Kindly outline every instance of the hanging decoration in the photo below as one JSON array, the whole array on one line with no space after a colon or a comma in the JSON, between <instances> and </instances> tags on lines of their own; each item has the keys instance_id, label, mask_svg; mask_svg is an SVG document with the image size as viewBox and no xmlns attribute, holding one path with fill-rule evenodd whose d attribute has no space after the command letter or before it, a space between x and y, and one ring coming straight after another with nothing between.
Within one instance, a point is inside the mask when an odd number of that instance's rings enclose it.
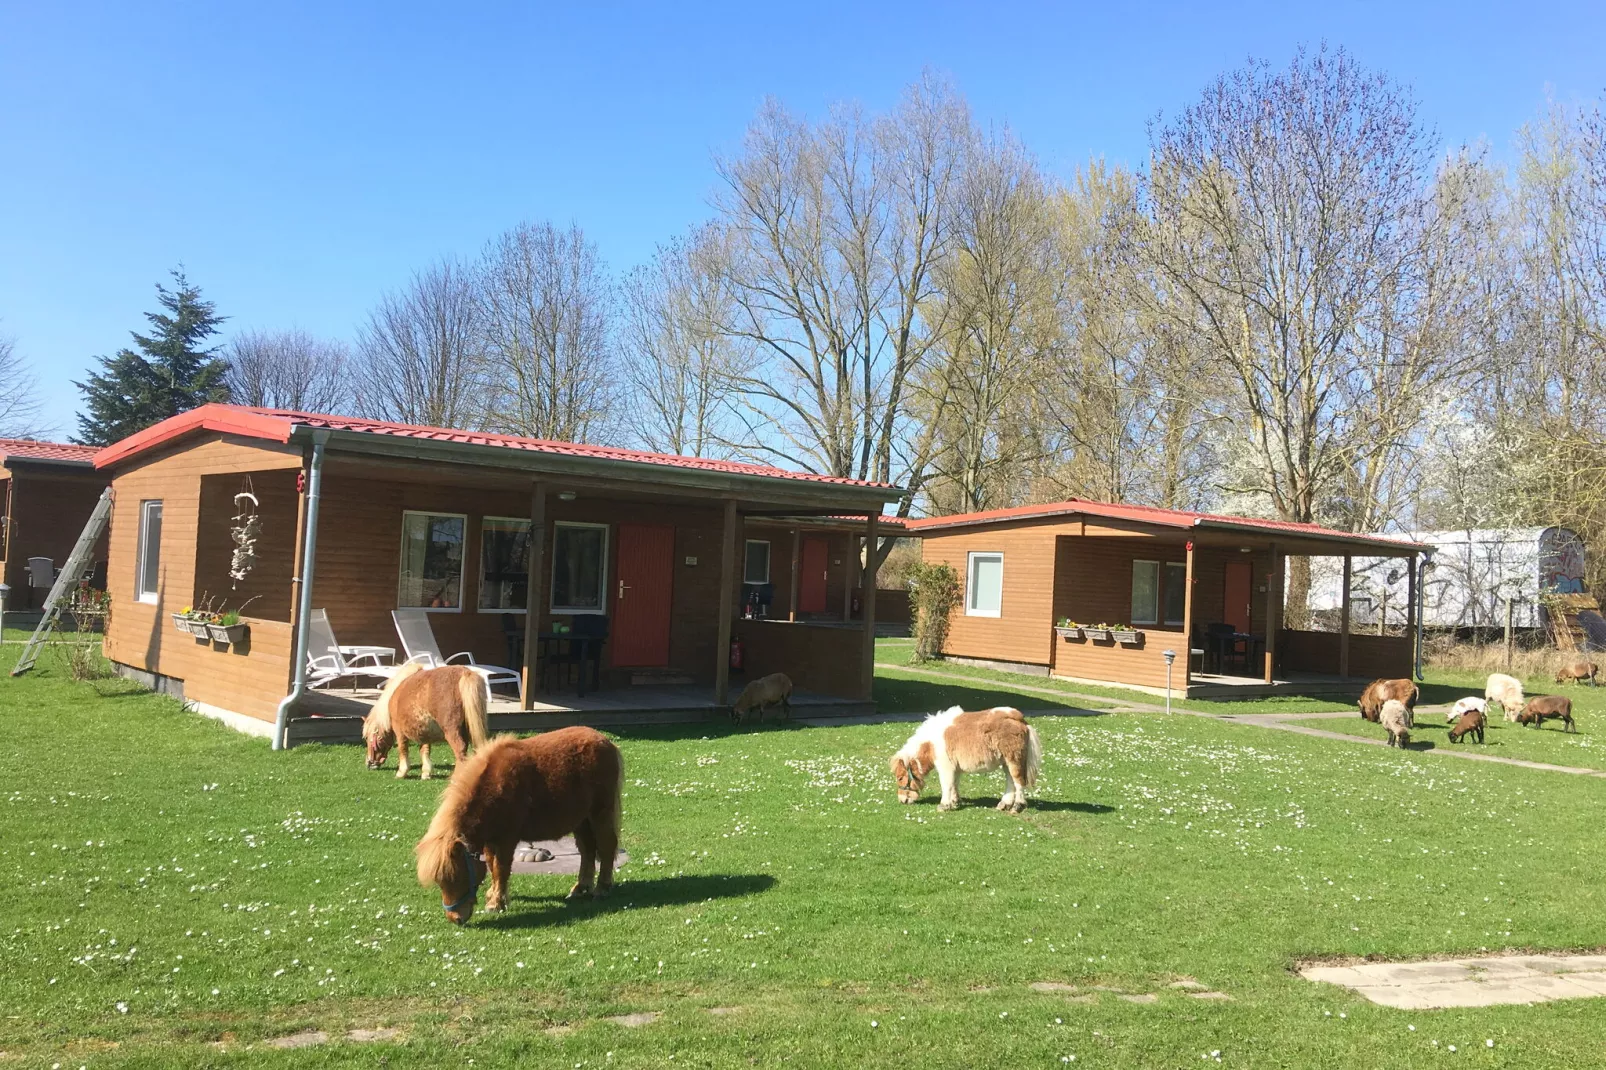
<instances>
[{"instance_id":1,"label":"hanging decoration","mask_svg":"<svg viewBox=\"0 0 1606 1070\"><path fill-rule=\"evenodd\" d=\"M235 588L249 575L256 563L256 544L262 530L262 522L258 513L259 501L253 491L251 480L248 475L244 480L241 492L237 493L233 499L237 510L231 530L234 548L231 560L230 574Z\"/></svg>"}]
</instances>

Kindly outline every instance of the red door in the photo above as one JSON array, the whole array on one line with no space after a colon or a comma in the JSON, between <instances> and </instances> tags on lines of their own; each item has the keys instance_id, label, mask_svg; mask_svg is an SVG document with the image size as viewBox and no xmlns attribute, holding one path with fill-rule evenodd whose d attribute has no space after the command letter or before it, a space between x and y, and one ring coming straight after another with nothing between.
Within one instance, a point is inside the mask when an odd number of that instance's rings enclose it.
<instances>
[{"instance_id":1,"label":"red door","mask_svg":"<svg viewBox=\"0 0 1606 1070\"><path fill-rule=\"evenodd\" d=\"M1248 634L1251 630L1251 611L1252 593L1251 568L1249 562L1235 561L1226 564L1223 621L1234 626L1236 632Z\"/></svg>"},{"instance_id":2,"label":"red door","mask_svg":"<svg viewBox=\"0 0 1606 1070\"><path fill-rule=\"evenodd\" d=\"M620 524L618 528L617 573L613 619L611 628L612 664L621 667L668 667L671 624L675 528L668 526Z\"/></svg>"},{"instance_id":3,"label":"red door","mask_svg":"<svg viewBox=\"0 0 1606 1070\"><path fill-rule=\"evenodd\" d=\"M799 600L798 612L803 613L825 613L827 600L826 589L828 551L826 539L811 536L803 538L800 555Z\"/></svg>"}]
</instances>

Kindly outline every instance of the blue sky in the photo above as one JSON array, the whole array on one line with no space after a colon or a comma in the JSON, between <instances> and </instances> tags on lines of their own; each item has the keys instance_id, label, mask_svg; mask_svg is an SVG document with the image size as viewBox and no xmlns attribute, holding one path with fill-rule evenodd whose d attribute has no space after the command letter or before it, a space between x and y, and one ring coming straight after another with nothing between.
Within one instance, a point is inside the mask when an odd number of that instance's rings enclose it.
<instances>
[{"instance_id":1,"label":"blue sky","mask_svg":"<svg viewBox=\"0 0 1606 1070\"><path fill-rule=\"evenodd\" d=\"M852 3L615 6L535 2L462 4L73 4L0 0L0 332L12 336L43 382L49 420L63 436L75 430L76 388L93 358L121 347L154 303L153 285L181 261L236 329L293 326L348 340L378 296L439 255L471 255L493 234L525 218L579 223L620 271L648 257L656 243L706 216L715 153L733 148L765 95L812 115L845 98L883 109L928 66L951 74L983 123L1010 124L1051 170L1064 174L1091 157L1141 163L1149 118L1187 106L1214 75L1255 55L1283 64L1298 46L1328 40L1412 87L1446 145L1485 139L1499 158L1547 99L1593 100L1606 89L1606 4L1209 4L1087 5Z\"/></svg>"}]
</instances>

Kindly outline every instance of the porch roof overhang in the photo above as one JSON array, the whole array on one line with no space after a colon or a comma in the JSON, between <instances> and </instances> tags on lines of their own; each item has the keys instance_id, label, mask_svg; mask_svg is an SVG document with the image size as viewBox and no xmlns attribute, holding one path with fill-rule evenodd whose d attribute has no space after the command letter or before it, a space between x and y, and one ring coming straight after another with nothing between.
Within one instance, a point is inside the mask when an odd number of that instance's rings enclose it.
<instances>
[{"instance_id":1,"label":"porch roof overhang","mask_svg":"<svg viewBox=\"0 0 1606 1070\"><path fill-rule=\"evenodd\" d=\"M0 468L36 467L48 470L86 472L93 470L96 447L21 439L0 439Z\"/></svg>"},{"instance_id":2,"label":"porch roof overhang","mask_svg":"<svg viewBox=\"0 0 1606 1070\"><path fill-rule=\"evenodd\" d=\"M1379 535L1338 531L1315 525L1261 518L1228 516L1120 503L1105 503L1074 499L1068 501L975 513L911 520L908 526L912 535L925 536L1011 524L1015 525L1045 522L1062 524L1080 519L1110 532L1176 541L1195 538L1203 544L1222 547L1238 546L1259 549L1275 543L1281 551L1318 556L1361 554L1376 556L1409 556L1433 551L1432 545Z\"/></svg>"},{"instance_id":3,"label":"porch roof overhang","mask_svg":"<svg viewBox=\"0 0 1606 1070\"><path fill-rule=\"evenodd\" d=\"M224 405L206 405L166 420L100 451L94 458L95 468L113 467L195 435L209 434L281 444L310 445L315 435L326 435L325 451L331 465L381 466L396 479L439 477L442 467L475 472L477 481L510 485L541 479L590 490L650 498L734 499L742 510L782 510L802 516L881 512L883 504L903 498L903 489L888 484L785 470L761 465L462 430L411 425L349 417Z\"/></svg>"}]
</instances>

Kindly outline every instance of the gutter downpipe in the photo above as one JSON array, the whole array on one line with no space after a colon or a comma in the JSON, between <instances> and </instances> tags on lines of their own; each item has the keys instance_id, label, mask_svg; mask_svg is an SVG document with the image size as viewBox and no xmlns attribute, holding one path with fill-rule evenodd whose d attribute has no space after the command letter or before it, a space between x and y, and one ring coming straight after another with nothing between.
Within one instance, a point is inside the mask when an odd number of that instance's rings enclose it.
<instances>
[{"instance_id":1,"label":"gutter downpipe","mask_svg":"<svg viewBox=\"0 0 1606 1070\"><path fill-rule=\"evenodd\" d=\"M308 479L301 575L297 580L299 587L293 661L293 680L291 692L277 705L272 750L285 750L287 725L290 709L305 695L307 654L310 640L310 619L322 470L325 446L331 433L327 428L312 431L313 445Z\"/></svg>"},{"instance_id":2,"label":"gutter downpipe","mask_svg":"<svg viewBox=\"0 0 1606 1070\"><path fill-rule=\"evenodd\" d=\"M1419 681L1423 680L1424 611L1425 599L1426 575L1433 566L1432 554L1424 554L1418 566L1415 615L1416 632L1415 637L1415 678Z\"/></svg>"}]
</instances>

